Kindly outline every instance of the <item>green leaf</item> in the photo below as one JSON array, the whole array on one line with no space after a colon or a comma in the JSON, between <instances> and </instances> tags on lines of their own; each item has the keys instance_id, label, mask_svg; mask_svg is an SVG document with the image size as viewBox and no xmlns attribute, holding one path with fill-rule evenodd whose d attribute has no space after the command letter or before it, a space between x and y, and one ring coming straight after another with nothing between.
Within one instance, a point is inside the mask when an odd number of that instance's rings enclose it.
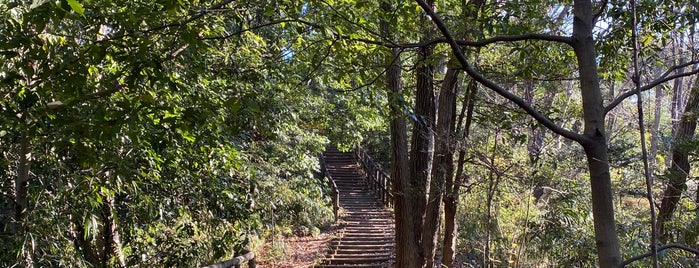
<instances>
[{"instance_id":1,"label":"green leaf","mask_svg":"<svg viewBox=\"0 0 699 268\"><path fill-rule=\"evenodd\" d=\"M74 10L74 11L82 16L84 16L84 9L82 5L76 0L67 0L68 3L72 10Z\"/></svg>"},{"instance_id":2,"label":"green leaf","mask_svg":"<svg viewBox=\"0 0 699 268\"><path fill-rule=\"evenodd\" d=\"M34 0L30 6L30 9L33 9L38 7L46 3L47 2L49 1L47 0Z\"/></svg>"}]
</instances>

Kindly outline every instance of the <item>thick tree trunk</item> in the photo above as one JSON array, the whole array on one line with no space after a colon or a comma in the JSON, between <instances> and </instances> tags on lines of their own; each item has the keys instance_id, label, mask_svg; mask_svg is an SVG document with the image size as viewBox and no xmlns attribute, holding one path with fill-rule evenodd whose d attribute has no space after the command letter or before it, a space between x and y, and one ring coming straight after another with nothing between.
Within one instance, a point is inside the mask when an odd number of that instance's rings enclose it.
<instances>
[{"instance_id":1,"label":"thick tree trunk","mask_svg":"<svg viewBox=\"0 0 699 268\"><path fill-rule=\"evenodd\" d=\"M429 60L435 50L432 45L419 48L418 53L416 75L416 89L413 120L413 127L411 139L409 166L410 182L409 189L406 193L410 203L411 219L405 218L401 220L410 220L413 227L413 234L412 238L418 246L416 250L418 261L405 267L423 267L427 255L423 247L423 224L427 200L427 186L431 178L434 144L435 107L434 88L434 74L435 66ZM423 30L423 38L430 39L429 27ZM431 6L434 1L428 1Z\"/></svg>"},{"instance_id":2,"label":"thick tree trunk","mask_svg":"<svg viewBox=\"0 0 699 268\"><path fill-rule=\"evenodd\" d=\"M600 134L591 141L583 145L587 158L591 183L592 201L595 235L597 254L600 267L617 267L621 262L621 258L618 237L616 233L611 183L609 170L607 148L604 136Z\"/></svg>"},{"instance_id":3,"label":"thick tree trunk","mask_svg":"<svg viewBox=\"0 0 699 268\"><path fill-rule=\"evenodd\" d=\"M600 267L618 267L622 261L620 251L620 247L615 225L612 189L608 160L608 156L604 122L605 117L596 62L596 55L592 31L594 26L592 5L590 0L575 0L573 9L574 17L573 29L574 49L578 62L580 77L581 94L583 101L584 131L585 141L581 143L586 153L590 176L596 247Z\"/></svg>"},{"instance_id":4,"label":"thick tree trunk","mask_svg":"<svg viewBox=\"0 0 699 268\"><path fill-rule=\"evenodd\" d=\"M420 261L412 265L415 267L422 267L424 262L425 254L422 247L423 220L426 204L427 185L430 179L431 173L434 144L434 125L435 109L433 83L433 75L434 67L430 64L426 63L426 59L433 53L433 47L423 47L418 53L417 84L415 103L415 111L411 141L411 148L409 164L410 182L409 190L406 192L411 204L410 209L412 218L408 220L413 222L413 239L419 247L416 252Z\"/></svg>"},{"instance_id":5,"label":"thick tree trunk","mask_svg":"<svg viewBox=\"0 0 699 268\"><path fill-rule=\"evenodd\" d=\"M435 139L435 153L432 171L433 173L429 189L430 189L429 196L426 207L422 241L425 254L425 267L433 267L434 258L436 251L436 246L438 242L441 213L442 198L445 191L445 182L454 175L453 156L453 140L452 135L455 128L456 98L458 91L457 83L460 70L455 68L448 68L442 86L440 90L438 112Z\"/></svg>"},{"instance_id":6,"label":"thick tree trunk","mask_svg":"<svg viewBox=\"0 0 699 268\"><path fill-rule=\"evenodd\" d=\"M403 112L404 101L401 79L401 68L400 51L393 48L386 58L386 85L390 101L391 119L390 123L391 141L391 174L394 199L396 254L396 267L415 267L414 264L422 261L418 254L418 245L413 237L414 226L412 206L409 198L410 194L407 136L407 124ZM381 31L383 36L389 37L393 36L390 22L381 20ZM389 2L382 2L381 7L384 12L392 12L393 8Z\"/></svg>"},{"instance_id":7,"label":"thick tree trunk","mask_svg":"<svg viewBox=\"0 0 699 268\"><path fill-rule=\"evenodd\" d=\"M682 194L686 186L686 180L690 170L690 166L687 148L683 143L693 138L697 125L697 121L699 110L699 87L696 83L693 88L684 112L681 117L679 124L674 134L674 143L672 147L672 164L669 171L669 181L663 194L662 201L658 216L658 231L663 241L668 241L670 237L665 229L665 223L672 218L672 215L678 204Z\"/></svg>"}]
</instances>

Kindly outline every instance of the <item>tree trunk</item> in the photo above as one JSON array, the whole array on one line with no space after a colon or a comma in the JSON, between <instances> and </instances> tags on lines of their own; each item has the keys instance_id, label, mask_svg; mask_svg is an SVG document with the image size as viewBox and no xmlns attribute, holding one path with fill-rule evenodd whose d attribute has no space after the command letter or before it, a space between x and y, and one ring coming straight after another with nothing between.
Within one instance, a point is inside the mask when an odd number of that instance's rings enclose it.
<instances>
[{"instance_id":1,"label":"tree trunk","mask_svg":"<svg viewBox=\"0 0 699 268\"><path fill-rule=\"evenodd\" d=\"M104 197L105 203L103 207L104 229L103 238L105 242L104 251L102 258L102 262L105 266L109 266L109 262L111 261L112 257L116 257L116 260L119 267L126 267L126 262L122 247L119 230L116 217L115 200L117 198L113 197Z\"/></svg>"},{"instance_id":2,"label":"tree trunk","mask_svg":"<svg viewBox=\"0 0 699 268\"><path fill-rule=\"evenodd\" d=\"M123 250L119 228L119 225L117 221L115 204L113 201L110 206L111 213L112 217L111 220L111 224L113 239L114 249L114 253L120 268L124 268L127 267L126 260ZM115 199L114 197L111 199Z\"/></svg>"},{"instance_id":3,"label":"tree trunk","mask_svg":"<svg viewBox=\"0 0 699 268\"><path fill-rule=\"evenodd\" d=\"M460 70L455 68L448 68L439 95L439 103L435 139L435 153L432 171L433 173L429 188L430 192L426 207L422 241L425 254L425 267L433 267L434 258L436 251L436 246L438 242L441 213L442 198L445 191L445 185L447 178L451 178L454 174L453 157L453 140L452 135L455 128L456 98L459 88L457 84Z\"/></svg>"},{"instance_id":4,"label":"tree trunk","mask_svg":"<svg viewBox=\"0 0 699 268\"><path fill-rule=\"evenodd\" d=\"M434 72L435 66L428 61L434 51L434 47L430 45L418 49L416 76L416 88L413 121L413 128L411 138L411 147L409 163L410 182L406 197L410 203L410 219L406 217L400 220L409 220L413 228L412 238L418 247L415 251L418 261L404 267L422 267L428 255L424 251L422 237L423 227L427 198L427 186L430 182L433 157L434 143L435 104L434 97ZM426 40L430 38L429 28L425 28L423 36ZM431 7L434 1L428 1Z\"/></svg>"},{"instance_id":5,"label":"tree trunk","mask_svg":"<svg viewBox=\"0 0 699 268\"><path fill-rule=\"evenodd\" d=\"M92 244L89 239L89 235L85 233L83 222L80 221L85 220L83 216L77 216L73 213L70 217L72 221L72 237L74 246L76 250L82 254L82 258L93 267L100 267L100 262L99 253Z\"/></svg>"},{"instance_id":6,"label":"tree trunk","mask_svg":"<svg viewBox=\"0 0 699 268\"><path fill-rule=\"evenodd\" d=\"M15 213L14 217L15 231L23 220L28 208L28 184L29 178L30 148L29 149L30 144L28 134L22 131L20 139L20 151L18 169L15 184Z\"/></svg>"},{"instance_id":7,"label":"tree trunk","mask_svg":"<svg viewBox=\"0 0 699 268\"><path fill-rule=\"evenodd\" d=\"M456 174L453 176L453 159L454 147L449 148L449 154L444 156L439 152L437 152L438 157L448 158L437 162L445 161L449 161L448 174L444 176L444 183L445 193L443 197L444 209L444 239L442 249L442 266L450 268L454 266L454 263L458 233L457 230L456 216L460 186L465 179L463 172L463 167L465 163L466 149L464 144L459 145L455 143L450 146L459 146L459 154ZM450 132L456 135L455 131L463 132L462 141L468 137L471 120L473 114L477 85L476 81L471 81L468 86L458 121L453 117L452 119L451 125L458 124ZM486 0L470 0L463 2L462 16L464 21L468 22L463 30L464 36L470 40L474 29L481 28L476 22L480 11ZM456 72L454 80L456 87L459 87L458 78L458 72ZM449 70L442 89L442 92L448 84ZM440 107L439 111L440 115L438 120L441 120L442 109L441 94L440 95ZM465 126L461 129L464 122L464 112L466 112ZM454 92L458 92L458 88L455 88ZM454 101L454 110L456 109L455 100ZM441 177L441 175L436 175L435 178Z\"/></svg>"},{"instance_id":8,"label":"tree trunk","mask_svg":"<svg viewBox=\"0 0 699 268\"><path fill-rule=\"evenodd\" d=\"M600 267L618 267L621 263L621 257L618 237L616 232L610 173L608 159L607 144L605 134L605 112L602 99L596 60L595 43L593 36L593 29L595 24L591 0L574 0L573 7L573 35L570 43L573 47L577 59L583 110L584 124L583 134L579 135L573 132L558 128L547 118L523 103L524 101L486 79L469 67L465 69L472 77L500 94L516 103L530 114L559 134L576 141L584 148L588 163L591 186L594 224L597 254ZM469 65L459 46L448 32L444 23L434 12L432 8L422 0L417 0L418 4L433 17L434 21L449 40L452 50L465 68Z\"/></svg>"},{"instance_id":9,"label":"tree trunk","mask_svg":"<svg viewBox=\"0 0 699 268\"><path fill-rule=\"evenodd\" d=\"M657 156L660 137L660 124L662 109L662 102L664 95L663 89L660 85L655 88L654 117L650 132L652 136L651 136L648 159L650 168L649 173L651 175L655 173L656 162L656 156Z\"/></svg>"},{"instance_id":10,"label":"tree trunk","mask_svg":"<svg viewBox=\"0 0 699 268\"><path fill-rule=\"evenodd\" d=\"M6 227L9 234L14 235L21 234L23 227L23 222L28 209L28 189L30 173L30 166L31 156L29 134L25 131L20 131L19 143L20 143L17 173L14 179L14 195L11 201L9 202L13 211L10 211L11 216ZM22 254L23 265L27 267L34 267L33 256L33 252L22 249L21 255Z\"/></svg>"},{"instance_id":11,"label":"tree trunk","mask_svg":"<svg viewBox=\"0 0 699 268\"><path fill-rule=\"evenodd\" d=\"M683 78L681 77L674 81L673 88L673 93L671 99L670 111L671 115L672 123L672 128L673 136L677 131L678 126L679 128L679 123L681 115L681 111L683 110L682 103L683 95ZM686 63L684 57L679 57L679 65ZM684 67L678 68L678 73L684 72Z\"/></svg>"},{"instance_id":12,"label":"tree trunk","mask_svg":"<svg viewBox=\"0 0 699 268\"><path fill-rule=\"evenodd\" d=\"M409 179L407 136L407 124L403 112L404 103L401 80L401 68L400 51L394 47L385 59L386 73L386 85L390 101L391 119L390 123L391 141L391 175L394 199L396 254L396 267L416 267L412 265L421 261L417 252L419 247L413 237L414 223L412 219L412 210L408 192L410 188ZM389 21L381 21L381 29L382 35L390 38L394 35ZM384 1L381 5L382 11L389 13L394 9L391 4Z\"/></svg>"},{"instance_id":13,"label":"tree trunk","mask_svg":"<svg viewBox=\"0 0 699 268\"><path fill-rule=\"evenodd\" d=\"M674 142L672 149L672 164L669 171L669 181L663 194L662 201L658 216L658 231L663 242L669 241L670 237L665 228L665 224L671 217L679 202L681 195L686 187L686 180L690 170L690 165L688 155L688 149L684 143L692 139L695 133L699 109L699 86L695 84L692 91L673 138Z\"/></svg>"},{"instance_id":14,"label":"tree trunk","mask_svg":"<svg viewBox=\"0 0 699 268\"><path fill-rule=\"evenodd\" d=\"M434 144L434 135L433 131L434 119L434 114L433 67L429 64L425 64L425 60L433 53L431 46L420 49L418 56L417 85L415 103L415 111L411 141L411 148L409 164L410 170L409 169L410 179L409 188L406 193L410 203L411 219L403 218L413 222L413 239L418 246L416 251L417 257L421 260L413 267L422 267L425 256L422 246L422 225L426 204L426 191L427 185L430 179Z\"/></svg>"},{"instance_id":15,"label":"tree trunk","mask_svg":"<svg viewBox=\"0 0 699 268\"><path fill-rule=\"evenodd\" d=\"M454 262L457 242L457 225L455 220L457 209L460 185L464 182L466 177L463 168L465 163L466 149L464 144L459 147L459 155L457 163L457 168L455 176L451 177L446 177L445 185L444 208L444 215L445 219L444 228L444 241L442 249L442 265L451 268L454 266ZM464 140L468 138L471 121L475 104L475 99L477 91L477 82L471 81L467 89L467 96L465 96L462 108L456 129L462 133ZM465 113L465 123L463 122L464 118ZM462 122L464 126L462 130Z\"/></svg>"},{"instance_id":16,"label":"tree trunk","mask_svg":"<svg viewBox=\"0 0 699 268\"><path fill-rule=\"evenodd\" d=\"M584 131L585 141L581 142L586 154L590 176L596 247L600 267L618 267L622 261L620 252L618 236L616 232L611 181L608 160L607 144L604 132L605 116L602 99L597 68L595 47L592 31L594 27L592 4L590 0L575 0L573 9L574 17L573 29L574 49L577 58L580 77L581 94L583 103Z\"/></svg>"}]
</instances>

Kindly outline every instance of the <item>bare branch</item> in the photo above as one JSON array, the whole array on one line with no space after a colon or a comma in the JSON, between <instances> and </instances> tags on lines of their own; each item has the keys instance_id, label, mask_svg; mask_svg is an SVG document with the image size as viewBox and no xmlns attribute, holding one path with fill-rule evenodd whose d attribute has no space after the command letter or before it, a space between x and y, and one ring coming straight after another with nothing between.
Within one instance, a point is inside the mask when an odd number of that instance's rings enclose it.
<instances>
[{"instance_id":1,"label":"bare branch","mask_svg":"<svg viewBox=\"0 0 699 268\"><path fill-rule=\"evenodd\" d=\"M657 249L659 252L666 249L674 248L682 250L699 255L699 250L690 247L685 245L674 243L670 243L672 244L668 244L658 247ZM647 252L647 253L635 256L623 262L620 267L624 267L634 262L650 256L653 255L653 252Z\"/></svg>"},{"instance_id":2,"label":"bare branch","mask_svg":"<svg viewBox=\"0 0 699 268\"><path fill-rule=\"evenodd\" d=\"M699 73L699 68L690 71L669 76L667 75L671 73L680 68L699 63L699 60L693 61L683 64L674 66L667 71L662 75L639 89L642 91L645 91L653 88L663 83L679 78L693 75ZM636 94L636 90L630 90L623 93L618 96L611 102L605 107L605 113L607 113L613 109L626 99Z\"/></svg>"},{"instance_id":3,"label":"bare branch","mask_svg":"<svg viewBox=\"0 0 699 268\"><path fill-rule=\"evenodd\" d=\"M652 256L653 268L659 268L658 264L657 233L657 218L654 204L655 204L652 188L653 184L653 179L651 175L648 158L649 158L646 143L646 132L644 123L643 102L641 87L640 83L641 79L639 72L639 57L638 26L636 6L636 0L630 0L632 19L633 62L633 80L635 87L635 91L637 99L638 122L641 146L643 169L643 173L645 178L647 198L649 202L650 212L650 216L651 238L650 245Z\"/></svg>"},{"instance_id":4,"label":"bare branch","mask_svg":"<svg viewBox=\"0 0 699 268\"><path fill-rule=\"evenodd\" d=\"M496 43L504 42L527 41L546 41L557 42L567 44L572 46L573 41L570 37L554 35L531 33L533 34L511 35L501 35L481 40L474 41L462 40L455 40L457 45L471 47L484 47ZM401 48L405 49L412 48L419 48L444 43L450 43L446 38L437 38L417 43L388 43L376 40L349 37L343 34L342 38L352 41L356 41L371 44L382 46L389 48Z\"/></svg>"},{"instance_id":5,"label":"bare branch","mask_svg":"<svg viewBox=\"0 0 699 268\"><path fill-rule=\"evenodd\" d=\"M541 124L555 133L572 140L582 143L586 142L586 137L561 127L556 124L547 117L538 111L521 98L492 81L486 78L470 66L459 44L450 33L445 24L430 6L423 0L415 0L432 19L435 24L442 33L451 47L455 56L462 66L465 72L475 80L517 105Z\"/></svg>"},{"instance_id":6,"label":"bare branch","mask_svg":"<svg viewBox=\"0 0 699 268\"><path fill-rule=\"evenodd\" d=\"M530 33L531 34L513 35L509 35L495 36L487 39L476 41L464 41L466 40L456 41L458 45L476 47L481 47L489 45L495 43L502 42L525 41L530 40L549 41L563 43L572 46L573 42L572 37L546 34Z\"/></svg>"}]
</instances>

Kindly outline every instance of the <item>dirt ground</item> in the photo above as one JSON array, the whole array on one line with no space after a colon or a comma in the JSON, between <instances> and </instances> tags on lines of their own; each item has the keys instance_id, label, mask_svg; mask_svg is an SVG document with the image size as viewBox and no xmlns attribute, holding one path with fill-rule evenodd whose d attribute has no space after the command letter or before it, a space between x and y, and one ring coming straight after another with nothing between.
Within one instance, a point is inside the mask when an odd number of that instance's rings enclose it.
<instances>
[{"instance_id":1,"label":"dirt ground","mask_svg":"<svg viewBox=\"0 0 699 268\"><path fill-rule=\"evenodd\" d=\"M286 268L311 267L318 262L323 256L327 248L329 241L332 236L332 232L326 232L315 236L295 237L291 237L276 241L271 241L264 245L262 251L257 254L257 268Z\"/></svg>"}]
</instances>

